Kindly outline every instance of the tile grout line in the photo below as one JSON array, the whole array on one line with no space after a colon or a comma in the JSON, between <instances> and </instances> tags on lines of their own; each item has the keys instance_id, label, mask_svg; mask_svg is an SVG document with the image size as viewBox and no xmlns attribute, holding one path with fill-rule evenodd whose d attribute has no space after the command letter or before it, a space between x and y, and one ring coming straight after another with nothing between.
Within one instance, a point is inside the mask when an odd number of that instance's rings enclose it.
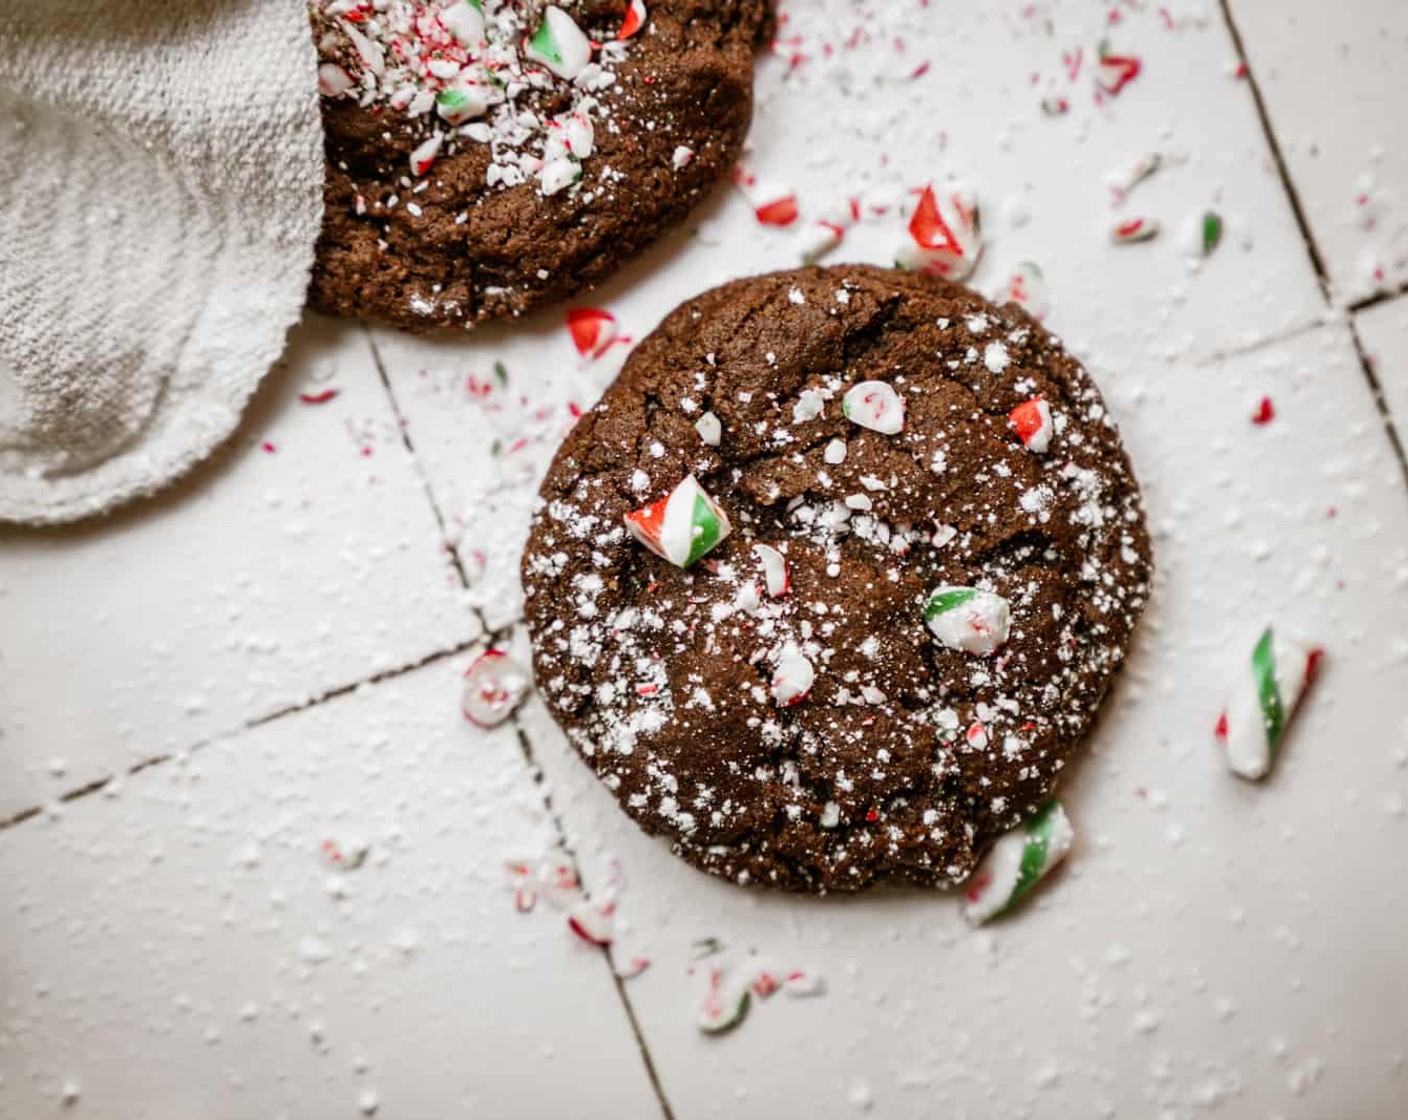
<instances>
[{"instance_id":1,"label":"tile grout line","mask_svg":"<svg viewBox=\"0 0 1408 1120\"><path fill-rule=\"evenodd\" d=\"M646 1042L633 1006L622 979L616 972L607 946L602 946L600 951L615 988L635 1040L649 1082L660 1106L663 1120L675 1120L675 1114L667 1098L652 1055ZM530 775L536 785L554 827L558 846L575 864L579 863L575 850L569 842L561 817L554 803L541 767L536 762L530 737L519 716L519 711L515 710L511 717L511 722L518 739L521 751L530 769Z\"/></svg>"},{"instance_id":2,"label":"tile grout line","mask_svg":"<svg viewBox=\"0 0 1408 1120\"><path fill-rule=\"evenodd\" d=\"M1349 304L1347 310L1351 313L1356 314L1364 312L1386 303L1394 301L1408 295L1408 282L1404 282L1392 288L1382 289Z\"/></svg>"},{"instance_id":3,"label":"tile grout line","mask_svg":"<svg viewBox=\"0 0 1408 1120\"><path fill-rule=\"evenodd\" d=\"M440 531L442 544L449 556L461 586L468 591L469 581L456 550L449 539L444 515L436 499L427 474L411 440L407 423L392 385L384 359L371 331L364 324L363 333L379 377L398 425L403 445L411 459ZM608 950L603 947L602 956L627 1019L649 1082L661 1109L663 1120L675 1120L675 1114L666 1096L653 1058L622 980L615 972ZM536 761L531 741L516 710L510 718L518 739L520 751L531 779L537 785L559 846L575 860L575 855L567 842L566 828L546 786L541 766ZM504 638L523 620L517 618L492 631L478 608L470 608L481 623L483 635L479 640L491 647L509 644Z\"/></svg>"},{"instance_id":4,"label":"tile grout line","mask_svg":"<svg viewBox=\"0 0 1408 1120\"><path fill-rule=\"evenodd\" d=\"M467 590L469 581L456 548L451 543L444 514L436 499L428 476L411 440L407 421L391 384L386 365L370 328L363 324L362 332L395 419L402 443L411 461L439 530L443 549L447 554L462 587ZM485 632L489 630L481 612L476 608L470 607Z\"/></svg>"},{"instance_id":5,"label":"tile grout line","mask_svg":"<svg viewBox=\"0 0 1408 1120\"><path fill-rule=\"evenodd\" d=\"M81 800L110 786L114 781L137 775L146 770L168 762L179 754L186 754L218 744L236 736L319 706L362 688L398 678L463 653L482 643L485 639L481 636L428 654L417 659L326 690L303 700L245 720L238 725L197 740L184 747L145 758L120 771L101 777L58 795L52 803L67 804ZM44 804L26 808L0 820L0 834L42 814L45 810Z\"/></svg>"},{"instance_id":6,"label":"tile grout line","mask_svg":"<svg viewBox=\"0 0 1408 1120\"><path fill-rule=\"evenodd\" d=\"M1336 311L1325 260L1311 229L1302 201L1292 178L1279 141L1273 128L1260 84L1252 67L1238 26L1231 10L1231 0L1219 0L1219 6L1250 90L1263 134L1291 208L1323 297L1332 316ZM1376 296L1345 309L1345 315L1357 357L1400 469L1408 483L1408 453L1382 391L1377 374L1360 338L1354 319L1355 311L1384 301ZM1399 292L1408 291L1405 285Z\"/></svg>"}]
</instances>

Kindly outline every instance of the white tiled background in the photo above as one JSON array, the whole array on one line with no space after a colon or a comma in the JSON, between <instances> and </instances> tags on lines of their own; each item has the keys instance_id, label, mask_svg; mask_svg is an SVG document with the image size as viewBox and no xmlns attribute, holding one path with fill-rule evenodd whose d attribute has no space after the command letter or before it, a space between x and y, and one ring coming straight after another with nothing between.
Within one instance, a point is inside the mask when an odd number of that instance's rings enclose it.
<instances>
[{"instance_id":1,"label":"white tiled background","mask_svg":"<svg viewBox=\"0 0 1408 1120\"><path fill-rule=\"evenodd\" d=\"M1050 322L1090 364L1106 390L1146 490L1161 576L1129 669L1065 797L1081 837L1070 863L1016 920L973 935L945 897L901 891L837 901L770 897L703 878L633 829L571 753L535 700L498 732L477 732L458 715L458 675L485 641L522 647L515 567L537 478L578 406L594 400L626 352L582 364L555 308L524 323L437 342L309 318L230 448L171 494L78 531L0 532L0 999L0 1116L191 1117L1126 1117L1390 1118L1408 1115L1408 858L1408 498L1399 432L1408 435L1408 6L1389 0L1149 4L791 0L777 56L760 61L753 166L796 190L807 215L854 193L957 175L978 188L989 238L977 286L995 292L1018 260L1039 262L1051 284ZM1328 668L1265 789L1233 782L1208 743L1229 659L1268 618L1295 624L1329 646ZM638 338L681 298L725 278L796 263L796 238L758 227L742 198L724 189L684 228L593 297ZM825 976L824 996L762 1003L733 1035L708 1039L694 1028L690 944L707 936ZM501 865L567 844L591 885L618 876L623 936L611 956L572 939L556 910L517 914ZM1088 63L1101 39L1144 60L1144 73L1115 99L1094 97ZM1180 244L1183 227L1208 208L1227 219L1223 247L1195 266ZM1149 150L1166 166L1116 211L1103 179ZM855 230L836 259L886 260L899 230L880 221ZM1164 234L1143 246L1111 246L1111 222L1138 213L1159 219ZM318 860L324 839L365 838L367 864L340 874ZM1278 415L1261 428L1249 419L1264 396ZM1067 97L1068 115L1042 115L1045 95ZM618 979L634 955L652 962L638 978Z\"/></svg>"}]
</instances>

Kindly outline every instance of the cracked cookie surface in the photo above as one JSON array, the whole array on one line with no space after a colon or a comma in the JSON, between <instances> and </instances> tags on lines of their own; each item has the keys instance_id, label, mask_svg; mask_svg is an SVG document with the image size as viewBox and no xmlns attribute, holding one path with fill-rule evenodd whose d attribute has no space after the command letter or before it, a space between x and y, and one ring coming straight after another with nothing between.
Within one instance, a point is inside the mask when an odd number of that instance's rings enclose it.
<instances>
[{"instance_id":1,"label":"cracked cookie surface","mask_svg":"<svg viewBox=\"0 0 1408 1120\"><path fill-rule=\"evenodd\" d=\"M745 883L816 892L857 889L888 878L946 887L967 877L987 844L1038 807L1089 730L1147 598L1152 563L1136 480L1096 385L1056 339L1015 305L996 306L970 290L932 277L863 266L806 269L733 282L682 305L636 348L616 382L571 432L547 474L522 564L536 676L550 708L578 751L636 821L702 870ZM726 513L733 531L701 560L681 569L645 548L625 531L625 516L660 499L691 475ZM943 644L925 627L924 604L938 587L985 589L1010 604L1010 634L986 656ZM846 392L863 381L889 384L903 404L903 427L889 434L862 426L842 411ZM1038 397L1051 411L1050 446L1025 445L1008 414ZM815 675L801 699L782 707L774 680L799 655ZM787 582L768 579L757 544L783 554Z\"/></svg>"}]
</instances>

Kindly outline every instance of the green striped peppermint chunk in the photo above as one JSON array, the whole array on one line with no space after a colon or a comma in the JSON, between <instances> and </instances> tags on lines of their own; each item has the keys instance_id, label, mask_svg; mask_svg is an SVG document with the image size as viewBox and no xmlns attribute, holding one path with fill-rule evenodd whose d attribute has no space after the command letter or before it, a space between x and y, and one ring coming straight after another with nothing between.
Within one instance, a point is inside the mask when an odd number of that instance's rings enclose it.
<instances>
[{"instance_id":1,"label":"green striped peppermint chunk","mask_svg":"<svg viewBox=\"0 0 1408 1120\"><path fill-rule=\"evenodd\" d=\"M1074 839L1073 829L1059 802L1051 798L1029 819L997 840L974 872L965 893L964 915L971 924L978 925L1005 914L1018 904L1050 870L1068 854Z\"/></svg>"},{"instance_id":2,"label":"green striped peppermint chunk","mask_svg":"<svg viewBox=\"0 0 1408 1120\"><path fill-rule=\"evenodd\" d=\"M591 43L571 16L556 6L549 6L544 13L544 18L532 36L524 52L526 57L543 65L560 77L570 81L575 80L590 62L592 53Z\"/></svg>"},{"instance_id":3,"label":"green striped peppermint chunk","mask_svg":"<svg viewBox=\"0 0 1408 1120\"><path fill-rule=\"evenodd\" d=\"M993 653L1005 643L1010 633L1010 606L1003 597L981 589L944 585L930 594L923 607L923 619L933 635L945 646L968 653L986 655Z\"/></svg>"},{"instance_id":4,"label":"green striped peppermint chunk","mask_svg":"<svg viewBox=\"0 0 1408 1120\"><path fill-rule=\"evenodd\" d=\"M693 476L687 476L666 496L646 507L626 515L626 526L631 535L657 555L681 568L687 568L720 544L730 533L731 525L724 511L704 490Z\"/></svg>"},{"instance_id":5,"label":"green striped peppermint chunk","mask_svg":"<svg viewBox=\"0 0 1408 1120\"><path fill-rule=\"evenodd\" d=\"M1235 693L1218 722L1217 737L1226 748L1228 765L1237 775L1250 780L1260 780L1270 773L1284 740L1289 722L1315 673L1322 651L1273 627L1267 627L1258 638Z\"/></svg>"}]
</instances>

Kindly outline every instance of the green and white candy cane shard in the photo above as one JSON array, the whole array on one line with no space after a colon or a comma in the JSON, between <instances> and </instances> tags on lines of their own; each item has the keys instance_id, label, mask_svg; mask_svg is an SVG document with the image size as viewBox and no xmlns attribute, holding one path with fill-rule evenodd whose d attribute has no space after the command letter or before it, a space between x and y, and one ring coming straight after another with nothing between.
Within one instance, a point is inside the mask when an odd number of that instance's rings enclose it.
<instances>
[{"instance_id":1,"label":"green and white candy cane shard","mask_svg":"<svg viewBox=\"0 0 1408 1120\"><path fill-rule=\"evenodd\" d=\"M1008 913L1031 891L1038 882L1068 854L1074 840L1074 831L1061 805L1053 798L1045 803L1032 818L998 839L979 864L965 891L964 915L971 924L978 925Z\"/></svg>"},{"instance_id":2,"label":"green and white candy cane shard","mask_svg":"<svg viewBox=\"0 0 1408 1120\"><path fill-rule=\"evenodd\" d=\"M1219 719L1215 734L1225 748L1229 768L1240 777L1254 781L1265 778L1273 767L1285 737L1288 725L1317 670L1323 651L1269 626L1263 631L1253 649L1249 664L1241 677L1237 690Z\"/></svg>"},{"instance_id":3,"label":"green and white candy cane shard","mask_svg":"<svg viewBox=\"0 0 1408 1120\"><path fill-rule=\"evenodd\" d=\"M488 107L488 99L484 90L477 85L465 84L458 84L443 88L436 96L436 110L439 116L453 127L483 115Z\"/></svg>"},{"instance_id":4,"label":"green and white candy cane shard","mask_svg":"<svg viewBox=\"0 0 1408 1120\"><path fill-rule=\"evenodd\" d=\"M543 19L529 41L524 53L526 57L541 64L563 79L570 81L575 80L590 62L592 53L591 42L570 15L555 6L550 6L545 10Z\"/></svg>"},{"instance_id":5,"label":"green and white candy cane shard","mask_svg":"<svg viewBox=\"0 0 1408 1120\"><path fill-rule=\"evenodd\" d=\"M930 594L923 607L923 619L930 631L943 645L959 651L980 655L992 654L1006 642L1010 633L1010 606L1005 598L981 589L944 585Z\"/></svg>"},{"instance_id":6,"label":"green and white candy cane shard","mask_svg":"<svg viewBox=\"0 0 1408 1120\"><path fill-rule=\"evenodd\" d=\"M712 968L709 973L708 987L696 1015L696 1024L701 1032L708 1034L721 1034L732 1030L742 1022L750 1009L751 997L749 985L746 979L725 968Z\"/></svg>"}]
</instances>

